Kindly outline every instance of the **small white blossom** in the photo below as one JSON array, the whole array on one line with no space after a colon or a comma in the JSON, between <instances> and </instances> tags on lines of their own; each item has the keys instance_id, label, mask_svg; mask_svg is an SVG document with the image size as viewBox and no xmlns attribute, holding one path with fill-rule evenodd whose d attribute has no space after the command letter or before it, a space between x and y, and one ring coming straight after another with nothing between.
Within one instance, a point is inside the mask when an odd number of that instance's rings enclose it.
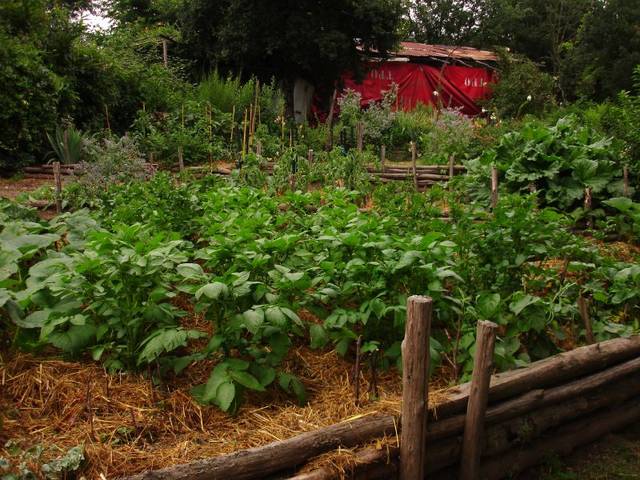
<instances>
[{"instance_id":1,"label":"small white blossom","mask_svg":"<svg viewBox=\"0 0 640 480\"><path fill-rule=\"evenodd\" d=\"M492 120L496 120L497 118L496 114L494 112L493 115L492 113L490 117L491 119Z\"/></svg>"},{"instance_id":2,"label":"small white blossom","mask_svg":"<svg viewBox=\"0 0 640 480\"><path fill-rule=\"evenodd\" d=\"M439 92L436 90L435 90L432 92L434 97L435 95L436 97L439 96Z\"/></svg>"},{"instance_id":3,"label":"small white blossom","mask_svg":"<svg viewBox=\"0 0 640 480\"><path fill-rule=\"evenodd\" d=\"M527 96L527 100L529 103L532 99L532 96L530 95Z\"/></svg>"}]
</instances>

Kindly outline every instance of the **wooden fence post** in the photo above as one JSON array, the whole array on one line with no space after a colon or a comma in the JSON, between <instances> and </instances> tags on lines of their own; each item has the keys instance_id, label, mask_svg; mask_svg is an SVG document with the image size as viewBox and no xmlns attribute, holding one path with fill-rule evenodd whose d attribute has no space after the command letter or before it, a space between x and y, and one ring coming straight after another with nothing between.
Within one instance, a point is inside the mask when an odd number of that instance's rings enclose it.
<instances>
[{"instance_id":1,"label":"wooden fence post","mask_svg":"<svg viewBox=\"0 0 640 480\"><path fill-rule=\"evenodd\" d=\"M492 164L491 171L491 208L494 209L497 207L498 201L498 187L499 183L498 176L498 171L496 166Z\"/></svg>"},{"instance_id":2,"label":"wooden fence post","mask_svg":"<svg viewBox=\"0 0 640 480\"><path fill-rule=\"evenodd\" d=\"M593 220L588 212L592 209L592 187L586 187L584 193L584 209L588 217L587 220L587 227L592 229L593 225Z\"/></svg>"},{"instance_id":3,"label":"wooden fence post","mask_svg":"<svg viewBox=\"0 0 640 480\"><path fill-rule=\"evenodd\" d=\"M162 40L163 60L163 64L165 68L168 68L168 44L167 40L163 38Z\"/></svg>"},{"instance_id":4,"label":"wooden fence post","mask_svg":"<svg viewBox=\"0 0 640 480\"><path fill-rule=\"evenodd\" d=\"M380 155L381 167L381 171L384 172L386 157L386 145L382 145L381 148Z\"/></svg>"},{"instance_id":5,"label":"wooden fence post","mask_svg":"<svg viewBox=\"0 0 640 480\"><path fill-rule=\"evenodd\" d=\"M180 172L184 171L184 163L183 150L182 146L179 146L178 149L178 162L179 170Z\"/></svg>"},{"instance_id":6,"label":"wooden fence post","mask_svg":"<svg viewBox=\"0 0 640 480\"><path fill-rule=\"evenodd\" d=\"M462 451L462 456L460 462L460 480L480 480L480 462L484 428L484 421L488 400L488 394L490 383L497 324L487 321L478 322L473 372L465 422Z\"/></svg>"},{"instance_id":7,"label":"wooden fence post","mask_svg":"<svg viewBox=\"0 0 640 480\"><path fill-rule=\"evenodd\" d=\"M416 162L417 164L417 154L416 143L412 141L410 144L411 151L412 165L412 170L414 182L414 184L416 191L418 190L418 186L417 167Z\"/></svg>"},{"instance_id":8,"label":"wooden fence post","mask_svg":"<svg viewBox=\"0 0 640 480\"><path fill-rule=\"evenodd\" d=\"M430 361L430 352L429 343L433 301L430 297L412 296L407 299L407 316L405 330L405 337L402 344L403 358L403 394L402 403L400 459L400 480L412 480L424 478L425 465L426 433L428 398L428 377Z\"/></svg>"},{"instance_id":9,"label":"wooden fence post","mask_svg":"<svg viewBox=\"0 0 640 480\"><path fill-rule=\"evenodd\" d=\"M623 195L626 197L630 197L629 175L629 170L627 165L626 164L623 168Z\"/></svg>"},{"instance_id":10,"label":"wooden fence post","mask_svg":"<svg viewBox=\"0 0 640 480\"><path fill-rule=\"evenodd\" d=\"M357 133L356 131L357 139L357 150L358 152L362 152L364 147L364 126L363 122L358 122L357 125Z\"/></svg>"},{"instance_id":11,"label":"wooden fence post","mask_svg":"<svg viewBox=\"0 0 640 480\"><path fill-rule=\"evenodd\" d=\"M313 149L309 149L308 152L308 156L307 158L309 167L311 167L313 165L314 161L314 151Z\"/></svg>"},{"instance_id":12,"label":"wooden fence post","mask_svg":"<svg viewBox=\"0 0 640 480\"><path fill-rule=\"evenodd\" d=\"M55 189L55 193L56 213L59 214L62 212L62 197L61 199L62 191L62 185L61 176L60 163L61 162L57 161L53 163L53 170Z\"/></svg>"},{"instance_id":13,"label":"wooden fence post","mask_svg":"<svg viewBox=\"0 0 640 480\"><path fill-rule=\"evenodd\" d=\"M585 326L585 331L587 340L589 344L595 343L590 317L588 309L588 301L581 293L578 298L578 302L579 312Z\"/></svg>"}]
</instances>

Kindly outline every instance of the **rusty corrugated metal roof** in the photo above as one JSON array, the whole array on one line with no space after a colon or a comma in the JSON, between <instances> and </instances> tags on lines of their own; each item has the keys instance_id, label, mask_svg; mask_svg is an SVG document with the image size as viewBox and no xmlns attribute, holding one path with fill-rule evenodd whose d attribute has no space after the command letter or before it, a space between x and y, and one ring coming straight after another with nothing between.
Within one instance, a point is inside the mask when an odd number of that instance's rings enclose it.
<instances>
[{"instance_id":1,"label":"rusty corrugated metal roof","mask_svg":"<svg viewBox=\"0 0 640 480\"><path fill-rule=\"evenodd\" d=\"M432 45L413 42L401 42L401 47L395 56L418 57L426 57L451 58L463 60L488 61L498 61L497 55L493 52L470 47L460 46Z\"/></svg>"}]
</instances>

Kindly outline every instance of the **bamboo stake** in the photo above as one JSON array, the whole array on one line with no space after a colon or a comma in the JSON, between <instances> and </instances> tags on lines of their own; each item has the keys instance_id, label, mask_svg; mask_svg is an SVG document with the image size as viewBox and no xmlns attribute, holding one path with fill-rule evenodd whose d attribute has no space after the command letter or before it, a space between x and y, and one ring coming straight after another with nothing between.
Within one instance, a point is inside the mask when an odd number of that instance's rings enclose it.
<instances>
[{"instance_id":1,"label":"bamboo stake","mask_svg":"<svg viewBox=\"0 0 640 480\"><path fill-rule=\"evenodd\" d=\"M236 107L234 104L232 108L231 125L230 139L229 141L230 145L233 145L234 132L235 128L235 119Z\"/></svg>"},{"instance_id":2,"label":"bamboo stake","mask_svg":"<svg viewBox=\"0 0 640 480\"><path fill-rule=\"evenodd\" d=\"M259 104L260 84L259 80L257 80L256 83L255 93L254 106L253 110L254 112L251 131L252 135L252 137L255 133L256 122L256 118L259 114L258 108Z\"/></svg>"},{"instance_id":3,"label":"bamboo stake","mask_svg":"<svg viewBox=\"0 0 640 480\"><path fill-rule=\"evenodd\" d=\"M494 209L497 207L499 195L498 190L499 181L498 178L498 171L496 166L492 164L491 171L491 208Z\"/></svg>"},{"instance_id":4,"label":"bamboo stake","mask_svg":"<svg viewBox=\"0 0 640 480\"><path fill-rule=\"evenodd\" d=\"M61 162L57 161L53 163L53 170L55 189L55 193L56 213L59 214L62 212L62 201L61 197L62 189L61 174L60 167L60 163Z\"/></svg>"},{"instance_id":5,"label":"bamboo stake","mask_svg":"<svg viewBox=\"0 0 640 480\"><path fill-rule=\"evenodd\" d=\"M212 108L210 104L207 105L208 127L208 157L210 168L212 168L213 159L212 156Z\"/></svg>"},{"instance_id":6,"label":"bamboo stake","mask_svg":"<svg viewBox=\"0 0 640 480\"><path fill-rule=\"evenodd\" d=\"M480 321L477 328L476 347L472 380L466 416L463 440L462 455L460 463L460 480L480 480L480 464L482 441L484 430L484 423L488 400L488 395L492 366L497 325L492 322Z\"/></svg>"},{"instance_id":7,"label":"bamboo stake","mask_svg":"<svg viewBox=\"0 0 640 480\"><path fill-rule=\"evenodd\" d=\"M242 146L241 157L243 161L245 157L245 153L247 142L247 128L248 114L247 109L245 109L244 114L243 122L243 126L242 131L243 129L242 142Z\"/></svg>"},{"instance_id":8,"label":"bamboo stake","mask_svg":"<svg viewBox=\"0 0 640 480\"><path fill-rule=\"evenodd\" d=\"M402 423L400 453L400 480L412 480L424 478L425 461L425 451L428 398L428 376L430 360L429 342L433 302L431 298L420 296L410 296L407 301L407 316L403 346L403 380Z\"/></svg>"}]
</instances>

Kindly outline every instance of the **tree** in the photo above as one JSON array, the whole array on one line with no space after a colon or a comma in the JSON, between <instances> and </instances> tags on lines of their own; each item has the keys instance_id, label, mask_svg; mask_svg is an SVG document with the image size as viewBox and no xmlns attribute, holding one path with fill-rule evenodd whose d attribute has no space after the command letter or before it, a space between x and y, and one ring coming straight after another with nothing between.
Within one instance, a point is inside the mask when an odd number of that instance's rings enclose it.
<instances>
[{"instance_id":1,"label":"tree","mask_svg":"<svg viewBox=\"0 0 640 480\"><path fill-rule=\"evenodd\" d=\"M596 99L602 99L614 96L621 90L632 90L632 74L634 67L640 64L640 2L623 0L594 1L594 7L585 17L575 42L567 53L562 75L564 89L574 92L578 96L584 96Z\"/></svg>"},{"instance_id":2,"label":"tree","mask_svg":"<svg viewBox=\"0 0 640 480\"><path fill-rule=\"evenodd\" d=\"M477 30L483 7L483 2L471 2L464 0L420 0L407 2L406 37L418 42L434 44L457 45L464 45L470 43L477 34Z\"/></svg>"},{"instance_id":3,"label":"tree","mask_svg":"<svg viewBox=\"0 0 640 480\"><path fill-rule=\"evenodd\" d=\"M377 51L381 56L394 47L398 39L397 33L401 15L401 0L274 0L270 1L252 0L189 0L186 5L181 24L185 41L203 71L209 71L215 67L267 79L274 77L286 80L302 77L318 82L334 80L342 71L359 68L361 51Z\"/></svg>"}]
</instances>

